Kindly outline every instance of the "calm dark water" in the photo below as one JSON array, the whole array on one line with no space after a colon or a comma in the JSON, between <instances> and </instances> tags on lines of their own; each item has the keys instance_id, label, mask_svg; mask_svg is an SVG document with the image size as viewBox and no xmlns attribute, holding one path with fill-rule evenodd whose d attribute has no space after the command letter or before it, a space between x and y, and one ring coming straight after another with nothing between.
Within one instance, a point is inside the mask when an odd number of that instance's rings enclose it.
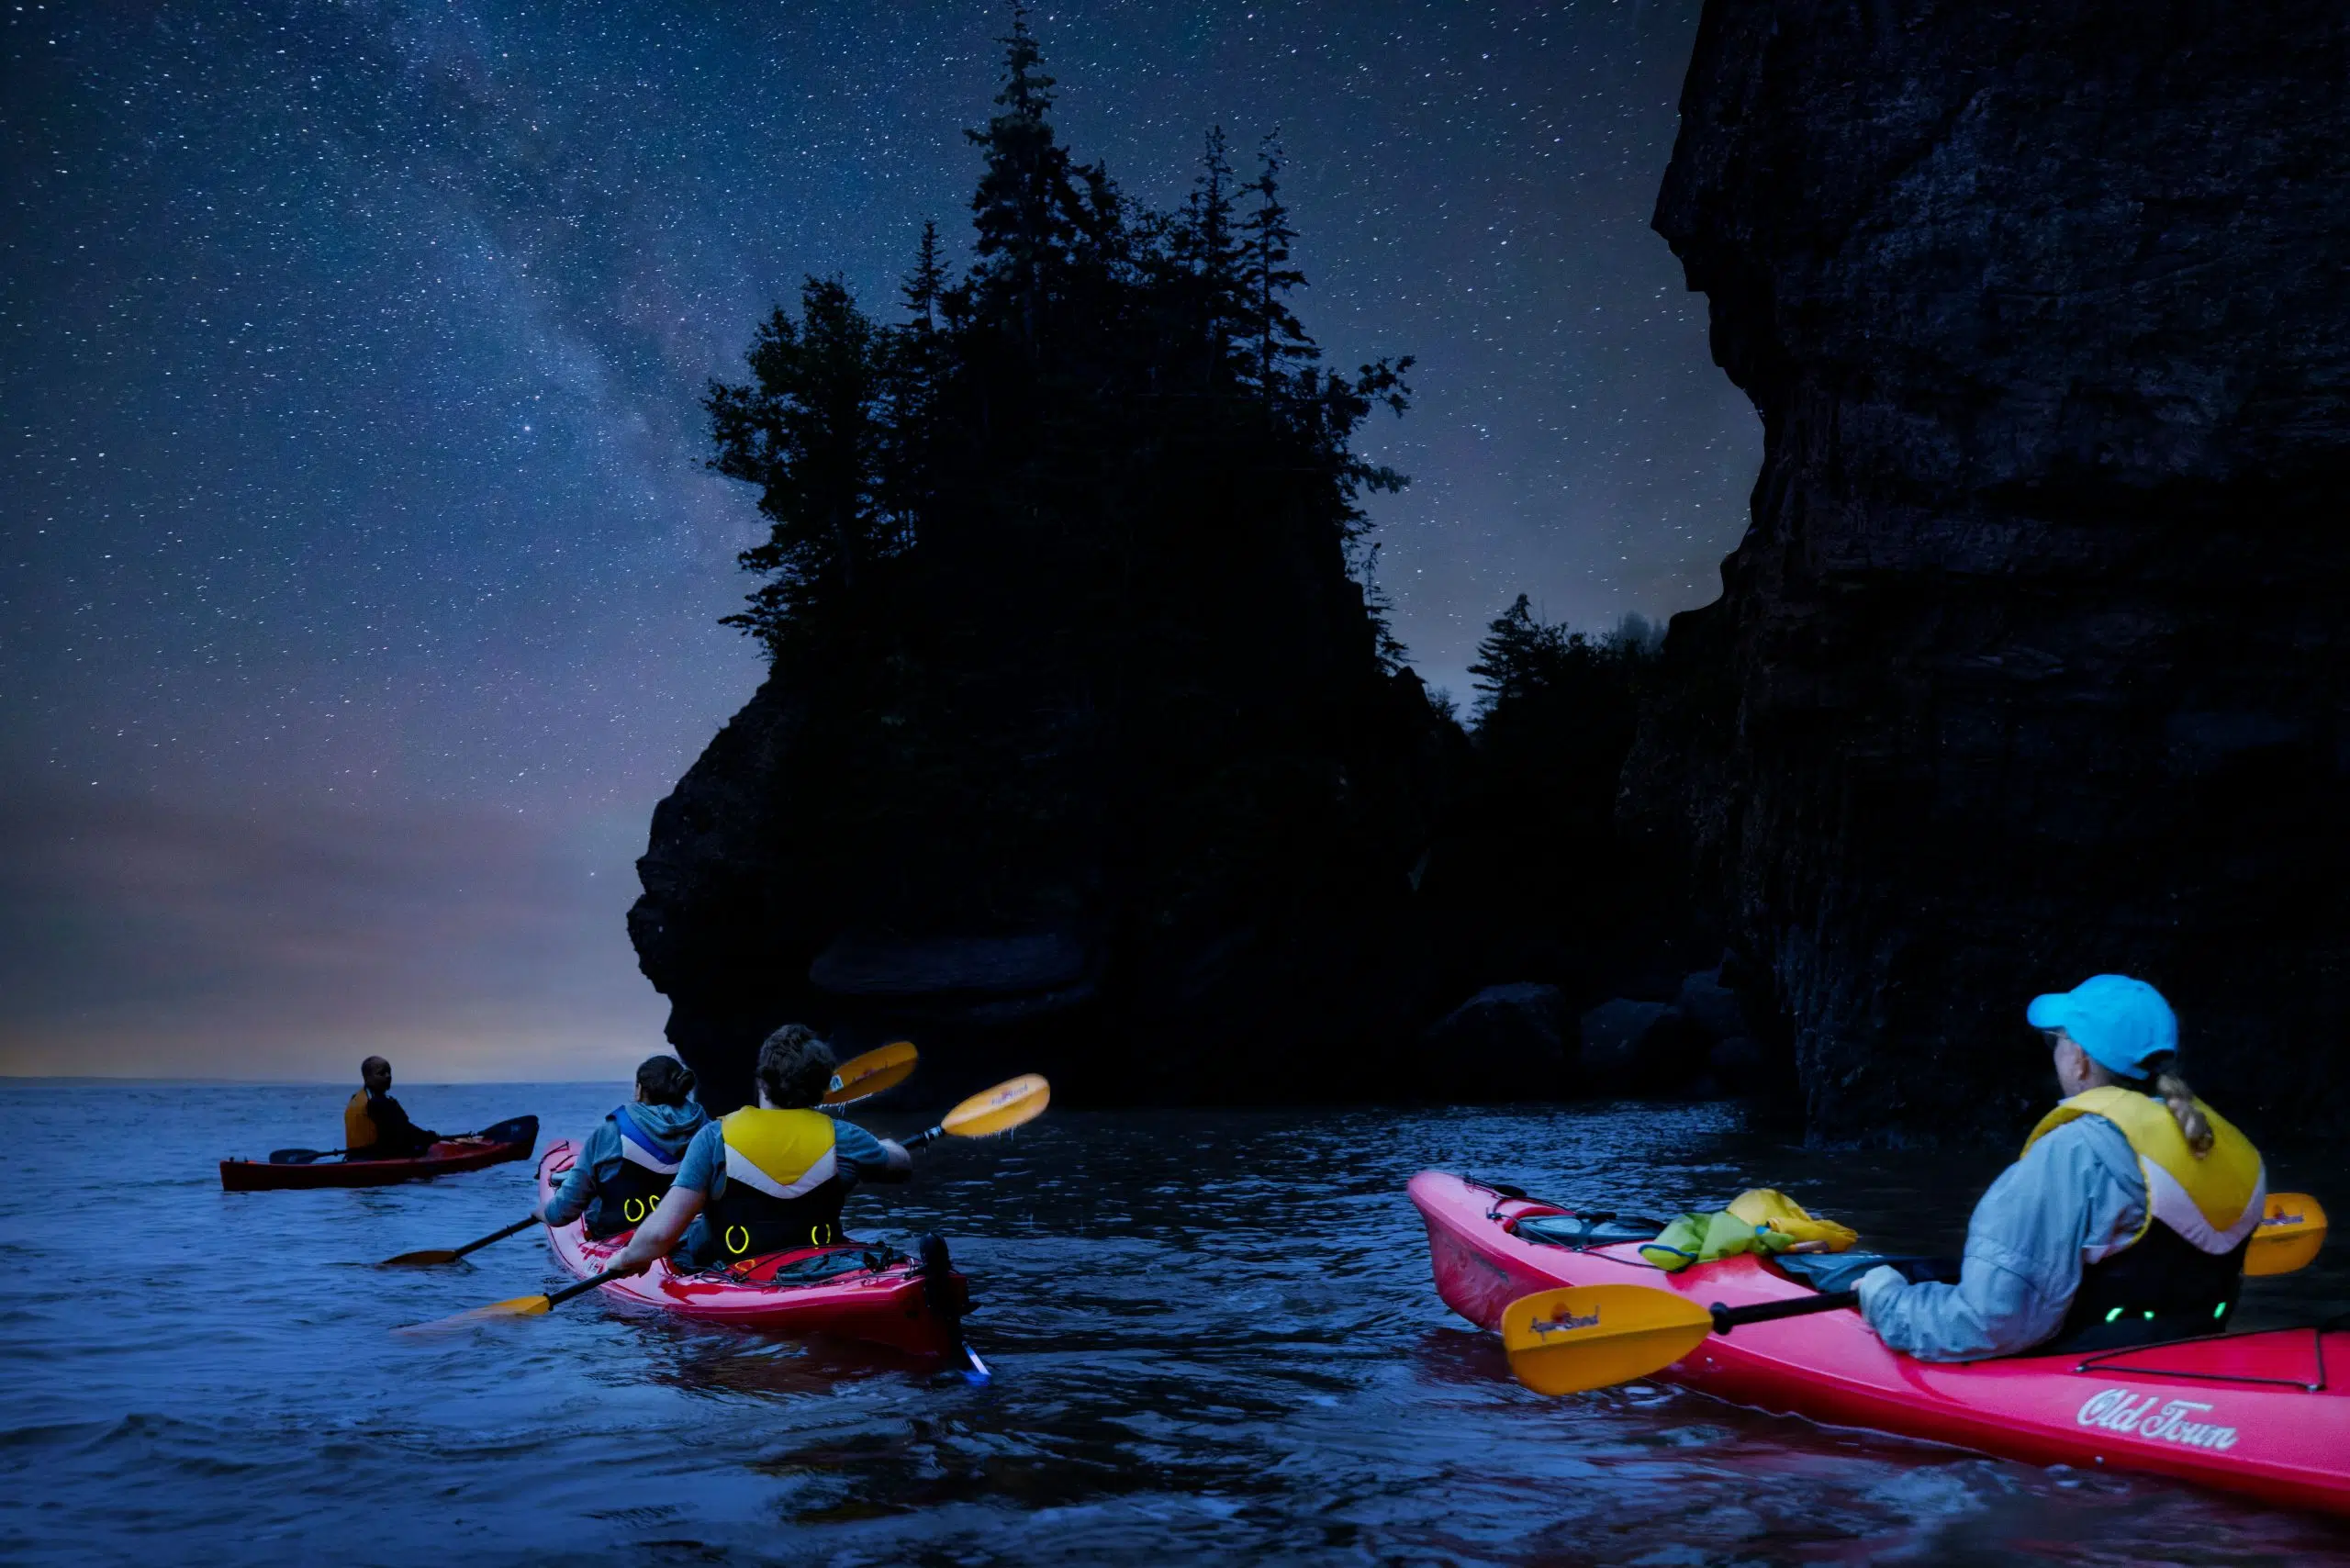
<instances>
[{"instance_id":1,"label":"calm dark water","mask_svg":"<svg viewBox=\"0 0 2350 1568\"><path fill-rule=\"evenodd\" d=\"M1495 1343L1450 1316L1435 1296L1404 1180L1431 1164L1520 1181L1549 1195L1651 1209L1722 1202L1746 1184L1777 1184L1890 1246L1951 1245L1996 1158L1818 1155L1746 1132L1724 1106L1393 1113L1052 1114L1013 1138L934 1149L912 1188L856 1200L850 1216L863 1235L948 1234L982 1304L970 1327L999 1376L978 1389L887 1359L626 1316L590 1301L452 1338L397 1339L392 1327L560 1282L529 1232L446 1271L377 1272L370 1261L409 1248L454 1245L528 1212L527 1165L378 1192L221 1193L213 1161L290 1143L332 1145L344 1090L21 1083L0 1088L15 1189L0 1223L7 1400L0 1423L0 1559L14 1562L410 1564L468 1554L502 1563L1064 1563L1262 1561L1307 1563L2232 1562L2350 1562L2350 1533L2335 1524L2123 1476L2049 1471L1751 1412L1651 1384L1549 1402L1514 1385ZM535 1111L550 1137L584 1131L621 1094L617 1085L401 1087L419 1120L446 1129ZM2255 1311L2277 1317L2350 1296L2339 1248L2315 1270L2255 1285ZM2279 1181L2350 1209L2338 1159L2271 1155ZM919 1126L912 1111L862 1118L883 1132Z\"/></svg>"}]
</instances>

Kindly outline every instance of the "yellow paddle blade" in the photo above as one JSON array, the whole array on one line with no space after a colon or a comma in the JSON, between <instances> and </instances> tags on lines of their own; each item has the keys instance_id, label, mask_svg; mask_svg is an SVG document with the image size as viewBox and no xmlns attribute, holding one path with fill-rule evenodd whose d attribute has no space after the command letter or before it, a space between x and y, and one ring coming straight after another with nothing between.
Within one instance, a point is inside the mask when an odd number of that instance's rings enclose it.
<instances>
[{"instance_id":1,"label":"yellow paddle blade","mask_svg":"<svg viewBox=\"0 0 2350 1568\"><path fill-rule=\"evenodd\" d=\"M846 1104L875 1095L905 1081L916 1068L918 1053L912 1042L898 1040L856 1057L840 1066L821 1103L826 1105Z\"/></svg>"},{"instance_id":2,"label":"yellow paddle blade","mask_svg":"<svg viewBox=\"0 0 2350 1568\"><path fill-rule=\"evenodd\" d=\"M940 1126L949 1135L968 1137L991 1136L1023 1125L1043 1113L1049 1102L1049 1084L1041 1075L1028 1074L1007 1081L961 1102L943 1118Z\"/></svg>"},{"instance_id":3,"label":"yellow paddle blade","mask_svg":"<svg viewBox=\"0 0 2350 1568\"><path fill-rule=\"evenodd\" d=\"M1513 1373L1536 1393L1561 1394L1603 1387L1651 1374L1688 1355L1713 1329L1708 1309L1672 1293L1626 1283L1554 1289L1524 1296L1507 1305L1501 1327Z\"/></svg>"},{"instance_id":4,"label":"yellow paddle blade","mask_svg":"<svg viewBox=\"0 0 2350 1568\"><path fill-rule=\"evenodd\" d=\"M406 1326L394 1331L405 1335L421 1335L453 1331L491 1319L547 1314L551 1309L551 1299L544 1294L503 1301L423 1324Z\"/></svg>"},{"instance_id":5,"label":"yellow paddle blade","mask_svg":"<svg viewBox=\"0 0 2350 1568\"><path fill-rule=\"evenodd\" d=\"M2244 1273L2253 1276L2277 1275L2299 1271L2314 1260L2322 1247L2328 1228L2325 1212L2312 1196L2298 1193L2271 1193L2266 1198L2264 1215L2255 1229L2245 1258Z\"/></svg>"}]
</instances>

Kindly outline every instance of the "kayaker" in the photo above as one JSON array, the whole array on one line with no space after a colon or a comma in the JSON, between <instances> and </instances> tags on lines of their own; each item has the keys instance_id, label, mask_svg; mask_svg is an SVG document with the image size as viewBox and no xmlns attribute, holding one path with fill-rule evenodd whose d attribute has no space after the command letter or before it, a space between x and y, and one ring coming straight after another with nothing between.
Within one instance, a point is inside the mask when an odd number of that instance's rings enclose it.
<instances>
[{"instance_id":1,"label":"kayaker","mask_svg":"<svg viewBox=\"0 0 2350 1568\"><path fill-rule=\"evenodd\" d=\"M1959 1283L1909 1282L1893 1267L1874 1268L1857 1284L1864 1318L1888 1346L1925 1361L1950 1361L2011 1354L2042 1346L2082 1350L2186 1337L2222 1327L2239 1292L2244 1254L2265 1207L2265 1167L2251 1142L2192 1093L2177 1070L2177 1023L2170 1005L2151 984L2110 973L2032 1001L2026 1018L2049 1039L2065 1100L2035 1127L2020 1159L1996 1180L1973 1211Z\"/></svg>"},{"instance_id":2,"label":"kayaker","mask_svg":"<svg viewBox=\"0 0 2350 1568\"><path fill-rule=\"evenodd\" d=\"M415 1126L397 1100L389 1095L393 1070L386 1058L369 1055L362 1063L363 1088L352 1097L345 1106L345 1159L364 1160L413 1158L422 1154L441 1137L436 1132Z\"/></svg>"},{"instance_id":3,"label":"kayaker","mask_svg":"<svg viewBox=\"0 0 2350 1568\"><path fill-rule=\"evenodd\" d=\"M912 1159L904 1147L817 1110L837 1065L832 1050L803 1025L780 1027L764 1041L755 1070L759 1106L742 1109L703 1127L691 1140L666 1196L608 1267L623 1274L640 1273L680 1246L694 1267L713 1267L752 1257L840 1240L839 1215L847 1194L859 1181L902 1182L912 1173Z\"/></svg>"},{"instance_id":4,"label":"kayaker","mask_svg":"<svg viewBox=\"0 0 2350 1568\"><path fill-rule=\"evenodd\" d=\"M615 1108L590 1135L565 1181L535 1216L558 1228L585 1215L585 1233L601 1240L632 1228L653 1212L668 1189L694 1135L710 1122L705 1111L689 1098L696 1082L693 1073L674 1057L656 1054L636 1069L634 1100Z\"/></svg>"}]
</instances>

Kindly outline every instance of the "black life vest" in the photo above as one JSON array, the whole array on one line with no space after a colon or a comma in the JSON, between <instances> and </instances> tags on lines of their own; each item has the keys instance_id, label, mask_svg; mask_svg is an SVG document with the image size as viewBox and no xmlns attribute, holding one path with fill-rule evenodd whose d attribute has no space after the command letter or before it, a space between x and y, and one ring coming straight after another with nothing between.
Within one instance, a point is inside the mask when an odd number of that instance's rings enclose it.
<instances>
[{"instance_id":1,"label":"black life vest","mask_svg":"<svg viewBox=\"0 0 2350 1568\"><path fill-rule=\"evenodd\" d=\"M2157 1219L2133 1246L2084 1268L2081 1282L2057 1336L2042 1349L2047 1352L2086 1351L2174 1340L2223 1330L2239 1297L2249 1235L2221 1255L2205 1252Z\"/></svg>"},{"instance_id":2,"label":"black life vest","mask_svg":"<svg viewBox=\"0 0 2350 1568\"><path fill-rule=\"evenodd\" d=\"M835 1148L836 1126L832 1118L815 1110L744 1109L729 1114L720 1124L725 1147L726 1182L708 1211L709 1252L722 1263L775 1252L834 1244L840 1239L839 1219L848 1189L838 1171Z\"/></svg>"},{"instance_id":3,"label":"black life vest","mask_svg":"<svg viewBox=\"0 0 2350 1568\"><path fill-rule=\"evenodd\" d=\"M649 1215L670 1189L682 1158L671 1158L638 1124L625 1103L608 1114L619 1133L620 1158L613 1170L597 1170L597 1194L583 1216L584 1229L593 1238L607 1239L632 1230Z\"/></svg>"}]
</instances>

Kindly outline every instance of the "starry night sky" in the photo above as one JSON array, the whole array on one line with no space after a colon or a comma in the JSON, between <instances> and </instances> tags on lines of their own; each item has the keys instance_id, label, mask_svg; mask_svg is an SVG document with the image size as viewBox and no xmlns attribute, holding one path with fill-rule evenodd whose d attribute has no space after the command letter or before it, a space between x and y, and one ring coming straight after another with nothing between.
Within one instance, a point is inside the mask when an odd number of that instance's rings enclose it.
<instances>
[{"instance_id":1,"label":"starry night sky","mask_svg":"<svg viewBox=\"0 0 2350 1568\"><path fill-rule=\"evenodd\" d=\"M389 1050L406 1080L614 1075L657 1044L664 1004L636 973L621 924L652 806L759 679L754 648L717 622L750 584L732 564L757 522L750 492L708 475L699 397L709 376L734 375L754 322L811 272L840 272L869 305L886 306L925 217L961 248L978 157L960 133L988 115L1006 14L993 4L746 4L733 0L285 0L278 4L10 3L0 89L0 1070L343 1079L365 1049ZM1416 667L1461 697L1483 624L1523 590L1551 618L1597 627L1712 599L1760 457L1755 417L1707 358L1703 306L1649 224L1697 5L1090 0L1035 12L1067 143L1154 206L1178 200L1210 124L1244 150L1278 128L1310 286L1300 310L1335 364L1415 353L1416 409L1372 424L1365 452L1415 476L1402 496L1378 499L1382 578Z\"/></svg>"}]
</instances>

